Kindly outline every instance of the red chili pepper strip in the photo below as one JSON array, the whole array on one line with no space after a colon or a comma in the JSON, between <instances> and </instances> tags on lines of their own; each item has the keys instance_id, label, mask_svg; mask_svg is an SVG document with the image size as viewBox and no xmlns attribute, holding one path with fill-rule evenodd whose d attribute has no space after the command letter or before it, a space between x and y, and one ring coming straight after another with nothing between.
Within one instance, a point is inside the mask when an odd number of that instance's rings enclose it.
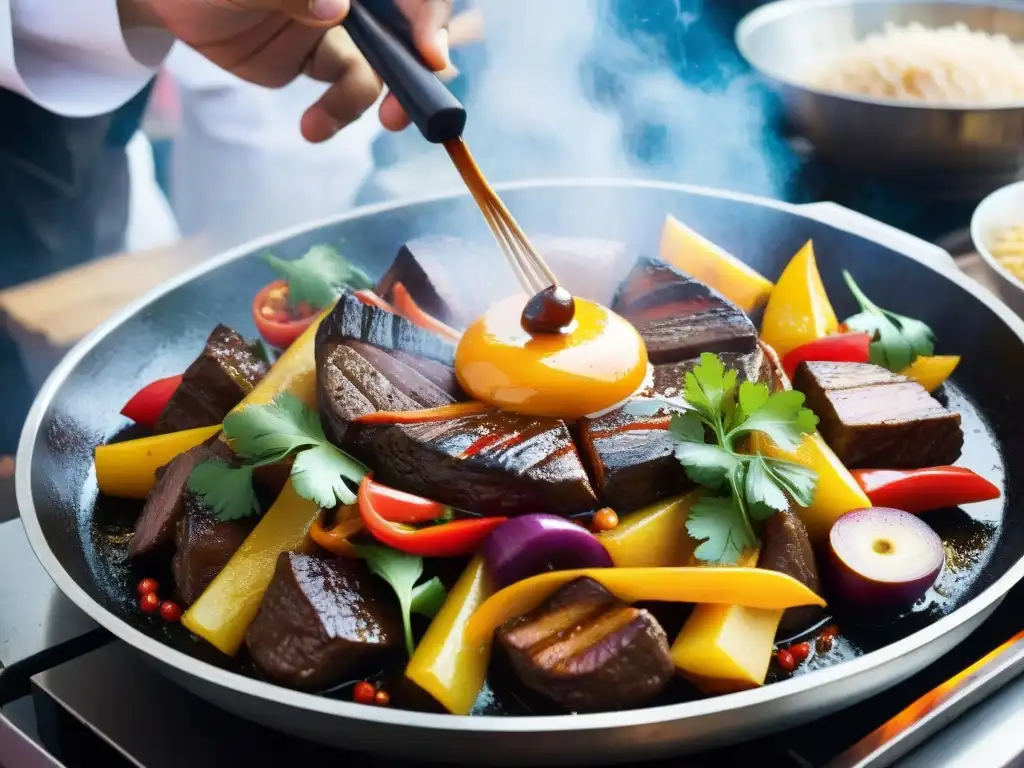
<instances>
[{"instance_id":1,"label":"red chili pepper strip","mask_svg":"<svg viewBox=\"0 0 1024 768\"><path fill-rule=\"evenodd\" d=\"M373 291L365 289L353 291L353 295L365 304L375 307L394 314L398 314L392 305L387 302Z\"/></svg>"},{"instance_id":2,"label":"red chili pepper strip","mask_svg":"<svg viewBox=\"0 0 1024 768\"><path fill-rule=\"evenodd\" d=\"M484 413L494 408L486 403L471 401L437 407L401 412L380 411L367 414L354 418L355 422L365 424L409 424L452 419Z\"/></svg>"},{"instance_id":3,"label":"red chili pepper strip","mask_svg":"<svg viewBox=\"0 0 1024 768\"><path fill-rule=\"evenodd\" d=\"M506 521L506 517L496 517L464 519L419 529L385 520L375 507L373 486L377 485L367 476L362 481L358 496L359 509L366 530L381 543L403 552L428 557L446 557L467 556L475 552L487 536Z\"/></svg>"},{"instance_id":4,"label":"red chili pepper strip","mask_svg":"<svg viewBox=\"0 0 1024 768\"><path fill-rule=\"evenodd\" d=\"M461 336L459 332L425 312L415 301L404 285L400 282L396 282L392 288L392 302L397 313L416 325L426 330L433 332L454 342L458 341Z\"/></svg>"},{"instance_id":5,"label":"red chili pepper strip","mask_svg":"<svg viewBox=\"0 0 1024 768\"><path fill-rule=\"evenodd\" d=\"M448 509L446 505L389 487L368 479L364 479L365 494L376 513L385 521L405 524L426 523L436 521L446 516Z\"/></svg>"},{"instance_id":6,"label":"red chili pepper strip","mask_svg":"<svg viewBox=\"0 0 1024 768\"><path fill-rule=\"evenodd\" d=\"M867 363L870 359L869 349L872 336L867 333L844 333L826 336L803 345L792 350L783 357L783 367L788 377L792 378L799 364L806 361L851 362Z\"/></svg>"},{"instance_id":7,"label":"red chili pepper strip","mask_svg":"<svg viewBox=\"0 0 1024 768\"><path fill-rule=\"evenodd\" d=\"M852 474L874 506L890 507L913 513L918 513L998 498L1001 494L997 486L969 469L955 466L941 466L914 470L867 469L853 471Z\"/></svg>"},{"instance_id":8,"label":"red chili pepper strip","mask_svg":"<svg viewBox=\"0 0 1024 768\"><path fill-rule=\"evenodd\" d=\"M161 413L178 388L182 380L182 375L175 375L152 382L135 394L121 410L121 414L125 416L138 424L151 428L155 425Z\"/></svg>"}]
</instances>

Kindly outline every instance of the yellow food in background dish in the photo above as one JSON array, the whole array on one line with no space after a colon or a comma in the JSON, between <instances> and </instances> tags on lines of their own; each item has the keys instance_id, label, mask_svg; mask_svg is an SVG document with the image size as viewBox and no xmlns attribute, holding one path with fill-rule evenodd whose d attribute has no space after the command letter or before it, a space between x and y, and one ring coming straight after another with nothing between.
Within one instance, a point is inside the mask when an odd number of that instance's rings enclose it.
<instances>
[{"instance_id":1,"label":"yellow food in background dish","mask_svg":"<svg viewBox=\"0 0 1024 768\"><path fill-rule=\"evenodd\" d=\"M521 326L521 317L528 298L520 293L497 303L464 331L455 355L455 370L460 384L472 398L505 410L531 415L575 419L601 411L624 401L639 389L647 374L647 350L639 334L628 321L598 304L579 298L575 299L575 318L564 333L531 334Z\"/></svg>"},{"instance_id":2,"label":"yellow food in background dish","mask_svg":"<svg viewBox=\"0 0 1024 768\"><path fill-rule=\"evenodd\" d=\"M1024 282L1024 225L1014 225L997 231L988 245L988 249L999 265L1009 272L1017 279Z\"/></svg>"}]
</instances>

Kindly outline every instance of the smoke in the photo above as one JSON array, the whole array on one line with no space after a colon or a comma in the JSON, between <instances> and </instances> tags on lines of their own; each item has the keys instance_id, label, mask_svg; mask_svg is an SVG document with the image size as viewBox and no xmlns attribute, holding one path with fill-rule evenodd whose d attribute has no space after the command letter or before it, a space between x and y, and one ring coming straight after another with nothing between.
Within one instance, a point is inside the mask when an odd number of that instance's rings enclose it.
<instances>
[{"instance_id":1,"label":"smoke","mask_svg":"<svg viewBox=\"0 0 1024 768\"><path fill-rule=\"evenodd\" d=\"M620 176L690 183L780 197L796 160L777 138L771 99L742 64L730 38L737 14L733 0L477 0L486 21L486 66L473 79L467 106L471 118L466 137L492 181L559 176Z\"/></svg>"}]
</instances>

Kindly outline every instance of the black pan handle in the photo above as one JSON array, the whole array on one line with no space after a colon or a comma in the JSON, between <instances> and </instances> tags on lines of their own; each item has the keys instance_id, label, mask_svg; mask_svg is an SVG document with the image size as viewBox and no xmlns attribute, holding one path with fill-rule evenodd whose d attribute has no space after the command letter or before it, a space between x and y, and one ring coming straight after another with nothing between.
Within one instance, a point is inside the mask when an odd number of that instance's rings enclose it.
<instances>
[{"instance_id":1,"label":"black pan handle","mask_svg":"<svg viewBox=\"0 0 1024 768\"><path fill-rule=\"evenodd\" d=\"M432 143L441 143L461 137L467 118L465 108L427 66L412 44L411 25L392 0L352 0L350 11L343 24L350 37L401 104L425 138Z\"/></svg>"}]
</instances>

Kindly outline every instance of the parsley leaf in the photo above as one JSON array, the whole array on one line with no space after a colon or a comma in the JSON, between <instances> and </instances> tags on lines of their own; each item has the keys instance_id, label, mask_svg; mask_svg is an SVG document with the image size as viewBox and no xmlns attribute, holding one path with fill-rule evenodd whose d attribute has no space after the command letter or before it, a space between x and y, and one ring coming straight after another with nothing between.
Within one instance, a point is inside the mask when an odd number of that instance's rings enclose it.
<instances>
[{"instance_id":1,"label":"parsley leaf","mask_svg":"<svg viewBox=\"0 0 1024 768\"><path fill-rule=\"evenodd\" d=\"M862 291L848 272L844 270L843 277L861 308L861 312L849 318L844 323L853 330L871 334L873 339L870 348L870 361L895 372L901 372L918 357L931 355L934 351L934 333L925 323L878 307Z\"/></svg>"},{"instance_id":2,"label":"parsley leaf","mask_svg":"<svg viewBox=\"0 0 1024 768\"><path fill-rule=\"evenodd\" d=\"M289 302L292 307L305 302L319 309L326 309L334 304L346 285L359 290L372 288L373 284L364 272L347 261L333 247L318 244L309 249L305 255L296 260L286 261L269 254L264 254L264 259L275 272L287 281L289 288Z\"/></svg>"},{"instance_id":3,"label":"parsley leaf","mask_svg":"<svg viewBox=\"0 0 1024 768\"><path fill-rule=\"evenodd\" d=\"M806 507L813 496L817 480L816 473L799 465L754 454L740 454L734 448L734 441L745 435L759 431L785 450L797 447L803 435L814 431L818 422L813 412L803 406L804 396L795 390L771 393L767 385L745 382L737 387L738 371L728 370L716 355L704 353L699 364L684 376L683 388L689 410L672 414L669 432L675 440L674 453L690 479L707 489L724 495L705 495L691 510L686 527L691 536L704 542L694 552L699 560L723 564L735 562L745 548L759 543L753 521L762 521L779 511L789 509L790 497Z\"/></svg>"},{"instance_id":4,"label":"parsley leaf","mask_svg":"<svg viewBox=\"0 0 1024 768\"><path fill-rule=\"evenodd\" d=\"M224 522L236 520L260 513L260 507L253 488L253 466L232 467L221 460L209 459L194 467L187 480L187 487L193 493L201 497L205 505L211 509L218 520Z\"/></svg>"},{"instance_id":5,"label":"parsley leaf","mask_svg":"<svg viewBox=\"0 0 1024 768\"><path fill-rule=\"evenodd\" d=\"M756 546L757 542L744 519L744 515L733 497L704 496L692 506L686 524L689 535L696 540L704 542L695 549L695 557L704 562L725 565L735 564L746 549Z\"/></svg>"},{"instance_id":6,"label":"parsley leaf","mask_svg":"<svg viewBox=\"0 0 1024 768\"><path fill-rule=\"evenodd\" d=\"M765 399L760 401L759 407L751 413L744 408L745 418L730 431L729 438L753 432L760 432L766 435L783 450L793 450L798 447L804 435L814 431L818 422L817 416L803 405L805 399L804 394L793 389L773 393ZM766 388L764 384L755 386Z\"/></svg>"},{"instance_id":7,"label":"parsley leaf","mask_svg":"<svg viewBox=\"0 0 1024 768\"><path fill-rule=\"evenodd\" d=\"M411 613L415 610L421 612L440 605L443 600L438 594L438 588L443 593L443 587L436 578L418 587L416 584L423 572L423 561L420 556L408 554L380 545L361 545L356 548L356 554L364 559L371 571L386 581L392 588L398 599L402 615L406 646L410 658L415 648L411 624Z\"/></svg>"},{"instance_id":8,"label":"parsley leaf","mask_svg":"<svg viewBox=\"0 0 1024 768\"><path fill-rule=\"evenodd\" d=\"M296 455L291 472L294 487L299 496L317 503L321 508L330 509L338 504L349 505L356 503L356 495L347 484L346 479L357 484L366 473L366 468L333 445L325 441L319 445L303 450Z\"/></svg>"}]
</instances>

